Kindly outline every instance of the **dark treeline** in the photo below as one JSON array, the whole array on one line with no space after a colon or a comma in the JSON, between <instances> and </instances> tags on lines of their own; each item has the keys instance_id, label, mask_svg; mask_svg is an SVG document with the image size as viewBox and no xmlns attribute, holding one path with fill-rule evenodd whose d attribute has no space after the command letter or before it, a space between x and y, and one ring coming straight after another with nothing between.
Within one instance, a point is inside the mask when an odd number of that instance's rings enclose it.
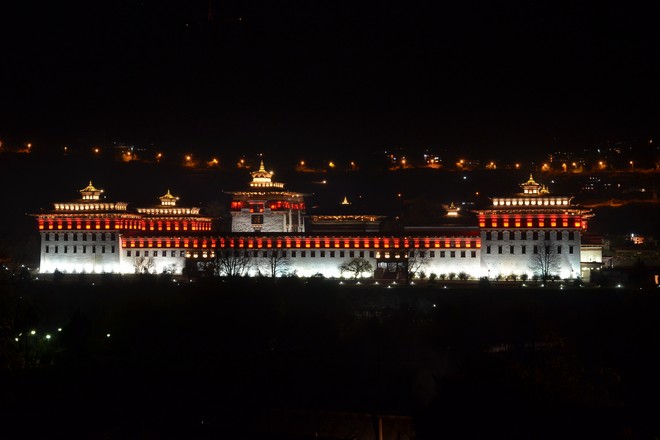
<instances>
[{"instance_id":1,"label":"dark treeline","mask_svg":"<svg viewBox=\"0 0 660 440\"><path fill-rule=\"evenodd\" d=\"M28 436L59 432L75 437L128 438L150 436L161 438L249 437L262 428L253 423L263 411L284 409L329 410L413 416L416 438L503 436L514 438L578 437L643 438L660 432L654 416L660 383L660 322L657 317L660 298L650 291L612 290L457 290L426 287L392 289L342 285L326 280L214 280L179 284L168 277L123 278L106 276L92 280L82 276L76 280L3 285L0 298L2 330L0 349L3 424Z\"/></svg>"}]
</instances>

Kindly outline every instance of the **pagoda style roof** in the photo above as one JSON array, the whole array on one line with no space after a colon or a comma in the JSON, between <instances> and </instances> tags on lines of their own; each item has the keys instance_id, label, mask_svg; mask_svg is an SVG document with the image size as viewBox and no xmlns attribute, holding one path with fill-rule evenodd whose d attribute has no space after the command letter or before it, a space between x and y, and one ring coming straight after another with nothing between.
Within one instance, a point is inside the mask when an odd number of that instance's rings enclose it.
<instances>
[{"instance_id":1,"label":"pagoda style roof","mask_svg":"<svg viewBox=\"0 0 660 440\"><path fill-rule=\"evenodd\" d=\"M158 198L161 200L161 205L168 206L176 206L176 201L180 198L175 196L171 194L169 189L168 189L166 194Z\"/></svg>"},{"instance_id":2,"label":"pagoda style roof","mask_svg":"<svg viewBox=\"0 0 660 440\"><path fill-rule=\"evenodd\" d=\"M272 181L272 177L274 173L266 171L263 160L260 163L259 170L251 173L253 179L249 186L254 187L264 187L283 188L285 184Z\"/></svg>"},{"instance_id":3,"label":"pagoda style roof","mask_svg":"<svg viewBox=\"0 0 660 440\"><path fill-rule=\"evenodd\" d=\"M526 196L533 196L531 195L537 196L541 194L548 194L549 192L546 186L538 183L534 179L531 172L530 175L529 180L519 185L523 188L523 194Z\"/></svg>"},{"instance_id":4,"label":"pagoda style roof","mask_svg":"<svg viewBox=\"0 0 660 440\"><path fill-rule=\"evenodd\" d=\"M93 180L90 180L88 186L78 191L82 193L87 192L103 192L103 190L100 190L94 187L92 181Z\"/></svg>"}]
</instances>

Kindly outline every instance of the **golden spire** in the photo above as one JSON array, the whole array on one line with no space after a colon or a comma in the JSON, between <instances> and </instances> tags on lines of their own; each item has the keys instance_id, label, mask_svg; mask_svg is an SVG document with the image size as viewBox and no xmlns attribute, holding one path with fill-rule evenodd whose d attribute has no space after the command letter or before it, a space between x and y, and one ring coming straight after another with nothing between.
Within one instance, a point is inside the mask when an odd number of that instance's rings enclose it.
<instances>
[{"instance_id":1,"label":"golden spire","mask_svg":"<svg viewBox=\"0 0 660 440\"><path fill-rule=\"evenodd\" d=\"M346 196L345 196L342 202L340 203L343 205L347 205L351 204L348 200Z\"/></svg>"}]
</instances>

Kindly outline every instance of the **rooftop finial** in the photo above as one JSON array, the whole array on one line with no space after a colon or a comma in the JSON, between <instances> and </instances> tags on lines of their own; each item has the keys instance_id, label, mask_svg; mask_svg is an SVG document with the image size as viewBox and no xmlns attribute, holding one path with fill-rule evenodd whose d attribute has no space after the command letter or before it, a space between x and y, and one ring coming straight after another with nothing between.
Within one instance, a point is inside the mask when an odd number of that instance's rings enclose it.
<instances>
[{"instance_id":1,"label":"rooftop finial","mask_svg":"<svg viewBox=\"0 0 660 440\"><path fill-rule=\"evenodd\" d=\"M263 160L263 158L260 163L260 166L259 171L262 172L266 172Z\"/></svg>"}]
</instances>

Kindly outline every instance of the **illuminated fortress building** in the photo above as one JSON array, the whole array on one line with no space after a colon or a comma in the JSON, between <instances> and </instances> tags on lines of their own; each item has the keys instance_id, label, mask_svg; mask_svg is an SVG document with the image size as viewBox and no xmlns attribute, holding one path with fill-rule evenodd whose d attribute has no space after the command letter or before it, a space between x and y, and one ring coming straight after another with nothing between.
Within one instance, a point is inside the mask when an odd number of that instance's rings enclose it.
<instances>
[{"instance_id":1,"label":"illuminated fortress building","mask_svg":"<svg viewBox=\"0 0 660 440\"><path fill-rule=\"evenodd\" d=\"M168 191L156 206L130 209L125 202L110 203L101 199L102 191L90 184L80 191L81 199L71 202L55 203L52 211L35 215L41 237L40 272L45 273L164 273L181 274L185 267L206 267L214 263L218 275L279 275L295 273L300 276L322 275L328 277L351 276L340 271L340 264L359 259L370 263L370 269L360 275L379 279L403 279L411 273L445 275L463 273L473 278L515 275L538 275L540 255L548 254L549 274L569 279L580 276L580 255L581 237L591 213L572 204L572 197L553 196L532 178L522 184L523 193L510 197L493 198L491 207L476 211L475 223L466 225L448 224L406 229L400 233L379 233L380 216L361 214L313 215L306 220L312 227L311 233L305 231L305 194L284 190L284 184L272 181L273 172L266 172L263 161L246 190L233 192L230 208L232 219L231 232L224 233L212 231L212 218L202 216L199 208L179 206L178 199ZM241 261L242 267L235 272L218 268L232 260ZM459 217L459 210L452 203L447 209L446 219L453 222Z\"/></svg>"}]
</instances>

